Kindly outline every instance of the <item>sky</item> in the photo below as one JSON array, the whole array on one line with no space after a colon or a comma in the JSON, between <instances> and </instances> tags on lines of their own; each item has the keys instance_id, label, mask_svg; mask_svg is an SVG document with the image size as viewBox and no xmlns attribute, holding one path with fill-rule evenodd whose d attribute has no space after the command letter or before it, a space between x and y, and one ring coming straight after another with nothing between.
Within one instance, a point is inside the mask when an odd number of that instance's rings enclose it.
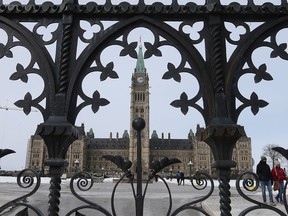
<instances>
[{"instance_id":1,"label":"sky","mask_svg":"<svg viewBox=\"0 0 288 216\"><path fill-rule=\"evenodd\" d=\"M238 120L238 124L244 126L247 135L252 141L252 156L257 164L263 152L263 147L269 144L274 144L287 148L287 118L288 103L286 94L288 90L288 62L278 58L270 59L271 50L263 48L255 51L253 57L256 66L265 63L274 80L269 82L254 83L254 76L246 75L240 79L240 92L249 97L252 92L256 92L260 98L268 102L268 106L260 110L255 117L249 108L242 112ZM20 81L10 81L9 78L15 70L17 62L26 65L29 60L29 52L24 48L15 47L11 50L14 55L13 59L4 58L0 59L0 107L8 107L12 109L0 109L0 149L9 148L17 152L0 159L1 170L19 170L25 168L26 153L28 140L35 132L37 125L43 122L40 112L34 110L27 116L13 105L16 100L23 99L26 92L30 92L34 98L43 90L43 81L35 75L29 75L28 84ZM199 85L194 77L188 74L181 73L182 82L178 83L172 80L162 80L162 76L167 70L168 61L176 65L180 63L180 54L175 48L166 46L160 48L162 52L162 57L152 57L144 61L150 79L150 133L155 129L160 137L163 132L166 139L169 132L172 138L186 138L190 129L195 132L197 123L205 127L202 117L196 110L190 107L187 115L183 115L180 110L170 106L171 102L179 98L183 91L192 96L196 94ZM110 101L109 106L101 107L97 113L93 114L91 107L87 107L80 112L76 121L77 126L84 123L86 131L92 128L96 137L102 138L109 137L110 131L115 138L117 131L121 137L125 129L129 131L130 113L130 95L131 77L136 65L136 60L126 56L120 58L121 47L114 46L108 48L103 52L101 57L103 65L113 61L115 70L119 74L119 79L108 79L104 82L100 82L99 73L93 73L86 77L83 83L83 89L89 96L97 89L103 97ZM132 31L129 35L128 42L138 42L153 41L153 34L147 29L139 28ZM282 31L278 38L281 43L287 42L287 31ZM6 34L0 28L0 42L5 44ZM197 33L191 33L191 37L197 37ZM89 1L82 0L78 2L84 4ZM83 28L87 27L87 23L83 22ZM49 49L53 54L53 45ZM233 52L233 47L229 47L229 51ZM237 2L245 4L246 0ZM111 1L115 4L122 1ZM183 4L189 1L178 1ZM282 162L287 166L287 160ZM86 44L79 44L83 48ZM146 1L147 5L152 1ZM272 3L281 2L276 0ZM9 1L2 1L8 4ZM142 50L145 52L145 45ZM199 49L203 49L200 44ZM89 37L89 31L86 36Z\"/></svg>"}]
</instances>

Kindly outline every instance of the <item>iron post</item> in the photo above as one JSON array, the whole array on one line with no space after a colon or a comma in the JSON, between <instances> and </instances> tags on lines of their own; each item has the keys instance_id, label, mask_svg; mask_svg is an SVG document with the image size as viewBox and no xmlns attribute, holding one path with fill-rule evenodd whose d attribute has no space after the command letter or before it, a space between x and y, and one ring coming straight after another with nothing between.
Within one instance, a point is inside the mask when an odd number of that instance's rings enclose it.
<instances>
[{"instance_id":1,"label":"iron post","mask_svg":"<svg viewBox=\"0 0 288 216\"><path fill-rule=\"evenodd\" d=\"M139 117L137 118L135 118L132 123L133 128L137 131L137 158L136 175L137 183L137 190L135 202L136 202L136 216L143 216L143 210L144 200L142 188L142 156L141 137L141 130L143 130L145 128L146 124L144 119Z\"/></svg>"},{"instance_id":2,"label":"iron post","mask_svg":"<svg viewBox=\"0 0 288 216\"><path fill-rule=\"evenodd\" d=\"M231 168L236 166L236 162L232 160L232 156L233 150L237 141L240 137L245 135L244 128L241 126L234 124L228 119L214 119L212 124L205 130L203 131L202 136L203 140L209 145L212 150L215 161L213 162L212 167L216 168L219 185L220 206L221 216L231 216L231 204L230 180Z\"/></svg>"}]
</instances>

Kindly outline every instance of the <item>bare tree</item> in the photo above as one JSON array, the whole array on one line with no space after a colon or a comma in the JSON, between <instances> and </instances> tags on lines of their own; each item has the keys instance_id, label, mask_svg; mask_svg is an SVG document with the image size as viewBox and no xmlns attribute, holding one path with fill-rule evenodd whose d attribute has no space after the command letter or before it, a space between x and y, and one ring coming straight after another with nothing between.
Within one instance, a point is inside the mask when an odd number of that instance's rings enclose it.
<instances>
[{"instance_id":1,"label":"bare tree","mask_svg":"<svg viewBox=\"0 0 288 216\"><path fill-rule=\"evenodd\" d=\"M263 155L271 159L272 161L272 167L274 167L274 164L275 160L283 160L283 156L279 153L273 150L272 148L274 147L278 147L278 145L272 144L268 144L264 146L263 149Z\"/></svg>"}]
</instances>

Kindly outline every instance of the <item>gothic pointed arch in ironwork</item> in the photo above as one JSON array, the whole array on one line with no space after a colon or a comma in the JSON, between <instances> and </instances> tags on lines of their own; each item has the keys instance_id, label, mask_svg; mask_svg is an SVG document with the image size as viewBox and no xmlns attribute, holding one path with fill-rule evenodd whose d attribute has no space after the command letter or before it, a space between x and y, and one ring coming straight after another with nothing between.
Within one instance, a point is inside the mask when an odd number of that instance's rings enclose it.
<instances>
[{"instance_id":1,"label":"gothic pointed arch in ironwork","mask_svg":"<svg viewBox=\"0 0 288 216\"><path fill-rule=\"evenodd\" d=\"M220 207L221 215L231 215L230 170L236 165L232 158L232 153L237 140L245 134L244 127L237 124L239 114L249 106L254 115L269 104L253 92L248 99L241 93L238 85L240 77L248 73L255 74L254 79L255 83L273 80L264 63L258 67L253 63L252 53L260 47L268 47L272 49L270 56L274 58L279 57L287 61L287 43L277 43L277 35L282 29L287 28L288 2L283 0L277 5L267 2L257 6L253 0L248 0L244 5L234 2L224 6L219 0L207 0L201 5L192 2L182 5L175 0L168 4L157 2L147 6L144 0L140 0L134 5L124 1L114 6L111 0L107 0L102 4L91 2L81 6L77 0L63 0L59 5L49 2L38 5L32 0L25 4L15 1L5 4L0 0L0 27L7 35L7 44L0 44L0 58L13 58L12 48L23 46L32 55L27 67L18 64L10 79L28 82L28 74L38 74L44 81L43 91L34 99L28 91L22 99L15 102L16 106L23 108L24 114L29 114L32 106L39 109L45 121L39 125L36 131L44 140L50 156L44 163L50 167L50 179L48 215L58 216L59 210L61 183L61 176L66 165L65 156L70 145L78 136L78 131L74 125L78 114L85 106L91 105L92 110L95 114L101 107L110 104L97 89L91 96L85 94L81 86L84 78L94 70L100 71L100 81L119 78L112 61L103 66L100 54L108 47L115 45L123 46L120 56L137 57L136 42L128 43L128 35L134 28L143 27L149 29L154 37L154 42L143 43L147 50L143 57L162 56L159 47L165 45L174 47L181 54L181 61L178 67L169 62L162 79L171 79L181 83L181 73L188 73L196 78L200 89L193 98L184 92L170 104L186 114L191 106L199 111L205 120L206 128L201 133L201 140L206 142L211 148L215 161L212 165L216 170L219 183ZM237 40L233 39L225 25L227 23L243 28L244 32ZM89 38L84 36L85 29L81 28L81 21L87 21L91 26L98 27ZM185 29L193 26L200 22L204 26L198 31L199 37L194 39ZM282 215L287 214L273 207L254 202L258 206L243 211L243 214L259 208L269 209ZM52 25L55 27L50 31L50 38L45 38L42 32ZM143 210L143 197L135 196L136 204ZM187 205L183 205L179 210L194 208L205 214L202 210L190 205L190 201ZM229 57L227 53L228 44L236 47ZM87 45L82 51L78 50L79 41ZM199 52L196 45L205 44L203 53ZM43 215L35 207L24 204L38 214ZM51 55L47 48L53 45L56 51ZM257 22L259 26L253 29L248 22ZM172 27L168 22L177 22L179 27ZM141 139L141 130L137 131L139 146ZM140 193L142 184L140 177L137 180ZM15 203L11 202L6 206L0 207L0 211ZM127 169L127 176L133 181L131 173ZM142 216L144 212L138 210L135 215ZM80 104L76 103L79 97L84 101ZM156 173L152 173L151 178L158 178ZM201 99L203 103L202 107L197 104ZM107 21L111 22L111 26L106 27ZM236 107L236 100L240 101L240 105ZM91 204L92 208L97 209L97 205ZM29 28L26 23L34 23ZM288 202L284 198L286 210ZM103 209L107 216L111 213ZM27 214L26 208L21 214ZM77 212L77 207L70 212ZM96 61L96 67L91 65ZM45 106L40 105L44 100ZM137 165L141 167L141 162Z\"/></svg>"}]
</instances>

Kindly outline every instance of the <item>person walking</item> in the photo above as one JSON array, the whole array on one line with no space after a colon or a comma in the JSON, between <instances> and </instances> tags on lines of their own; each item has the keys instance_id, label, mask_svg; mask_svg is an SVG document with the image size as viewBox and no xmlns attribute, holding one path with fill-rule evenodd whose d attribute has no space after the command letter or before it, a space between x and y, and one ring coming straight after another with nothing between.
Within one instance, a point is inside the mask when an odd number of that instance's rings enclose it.
<instances>
[{"instance_id":1,"label":"person walking","mask_svg":"<svg viewBox=\"0 0 288 216\"><path fill-rule=\"evenodd\" d=\"M180 184L180 180L181 176L180 175L180 171L177 171L176 176L178 187Z\"/></svg>"},{"instance_id":2,"label":"person walking","mask_svg":"<svg viewBox=\"0 0 288 216\"><path fill-rule=\"evenodd\" d=\"M183 181L183 187L184 185L184 181L185 183L184 179L185 180L184 174L181 170L180 175L180 186Z\"/></svg>"},{"instance_id":3,"label":"person walking","mask_svg":"<svg viewBox=\"0 0 288 216\"><path fill-rule=\"evenodd\" d=\"M271 206L275 206L276 205L273 200L272 185L272 175L271 170L268 164L267 163L267 159L265 156L261 156L261 160L260 161L257 165L256 170L257 175L258 175L261 187L262 195L263 202L266 204L266 186L268 191L269 195L270 203Z\"/></svg>"},{"instance_id":4,"label":"person walking","mask_svg":"<svg viewBox=\"0 0 288 216\"><path fill-rule=\"evenodd\" d=\"M274 162L275 166L272 170L272 177L274 181L274 185L277 181L279 184L279 186L278 193L275 198L278 203L283 204L283 200L284 184L284 180L286 180L286 175L284 171L280 166L280 162L278 161Z\"/></svg>"}]
</instances>

